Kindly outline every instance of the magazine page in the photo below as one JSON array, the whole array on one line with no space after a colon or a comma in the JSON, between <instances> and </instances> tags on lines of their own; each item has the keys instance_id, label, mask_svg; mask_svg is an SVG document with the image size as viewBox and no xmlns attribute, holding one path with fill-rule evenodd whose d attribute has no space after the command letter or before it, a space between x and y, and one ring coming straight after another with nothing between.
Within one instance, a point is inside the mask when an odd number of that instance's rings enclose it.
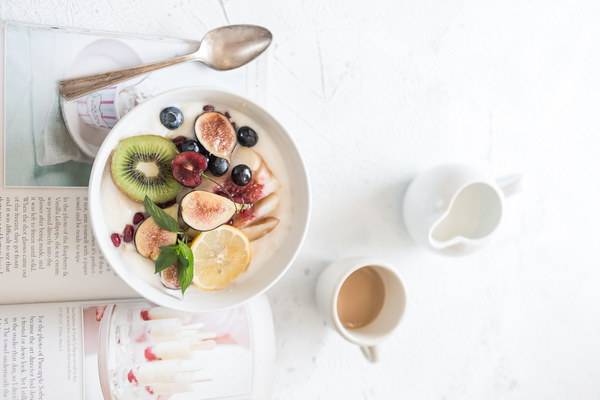
<instances>
[{"instance_id":1,"label":"magazine page","mask_svg":"<svg viewBox=\"0 0 600 400\"><path fill-rule=\"evenodd\" d=\"M264 61L258 60L243 68L225 72L214 71L196 62L166 68L70 102L61 101L57 90L60 79L142 64L188 53L197 47L197 43L178 39L137 37L4 23L1 30L3 72L0 76L3 89L0 152L0 279L0 304L136 297L135 293L119 279L107 264L95 242L88 218L87 186L94 156L112 126L130 109L155 94L174 88L193 85L218 87L256 99L260 97L259 83Z\"/></svg>"},{"instance_id":2,"label":"magazine page","mask_svg":"<svg viewBox=\"0 0 600 400\"><path fill-rule=\"evenodd\" d=\"M260 393L269 382L255 382L253 370L260 368L257 364L254 337L261 334L253 323L269 312L268 303L264 297L248 304L217 312L194 315L157 306L142 300L126 300L108 304L101 302L81 302L10 305L0 306L1 353L4 371L0 377L0 398L17 400L34 399L63 400L67 392L69 399L102 400L168 399L173 400L225 398L230 399L250 399L253 392ZM271 353L263 344L262 353Z\"/></svg>"}]
</instances>

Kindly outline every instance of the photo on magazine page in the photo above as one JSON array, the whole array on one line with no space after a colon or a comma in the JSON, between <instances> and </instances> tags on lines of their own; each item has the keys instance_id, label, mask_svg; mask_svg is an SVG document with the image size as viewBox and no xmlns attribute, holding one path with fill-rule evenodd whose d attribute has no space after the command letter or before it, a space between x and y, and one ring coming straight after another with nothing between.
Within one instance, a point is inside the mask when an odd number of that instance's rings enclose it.
<instances>
[{"instance_id":1,"label":"photo on magazine page","mask_svg":"<svg viewBox=\"0 0 600 400\"><path fill-rule=\"evenodd\" d=\"M199 45L194 41L180 39L132 36L5 23L2 31L5 46L4 67L5 114L4 129L4 186L9 187L87 187L94 157L113 126L131 109L154 95L174 88L194 85L219 87L234 92L251 95L256 86L252 83L259 79L258 70L262 64L256 63L230 71L215 71L199 63L188 63L156 71L92 93L70 101L63 100L58 91L60 79L120 69L160 60L191 52Z\"/></svg>"},{"instance_id":2,"label":"photo on magazine page","mask_svg":"<svg viewBox=\"0 0 600 400\"><path fill-rule=\"evenodd\" d=\"M242 395L250 392L252 372L252 350L249 317L245 306L212 313L194 314L156 306L148 302L134 302L86 307L82 308L83 322L85 386L85 398L119 400L142 399L172 400L207 399Z\"/></svg>"},{"instance_id":3,"label":"photo on magazine page","mask_svg":"<svg viewBox=\"0 0 600 400\"><path fill-rule=\"evenodd\" d=\"M75 303L49 303L0 306L0 332L3 373L0 377L0 398L17 400L34 399L62 400L68 392L68 399L102 400L184 400L238 398L247 396L252 390L253 366L253 350L250 313L245 305L213 313L191 314L161 307L141 300L120 302L106 305L99 302Z\"/></svg>"}]
</instances>

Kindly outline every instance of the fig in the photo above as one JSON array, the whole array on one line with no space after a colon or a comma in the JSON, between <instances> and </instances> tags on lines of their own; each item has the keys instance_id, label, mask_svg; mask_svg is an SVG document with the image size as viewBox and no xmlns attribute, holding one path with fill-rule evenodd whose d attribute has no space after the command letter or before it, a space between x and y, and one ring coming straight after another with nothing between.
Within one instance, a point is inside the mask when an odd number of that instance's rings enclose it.
<instances>
[{"instance_id":1,"label":"fig","mask_svg":"<svg viewBox=\"0 0 600 400\"><path fill-rule=\"evenodd\" d=\"M186 151L175 156L171 162L171 167L173 176L177 182L186 187L196 187L202 182L201 175L208 167L207 159L201 154L191 151Z\"/></svg>"},{"instance_id":2,"label":"fig","mask_svg":"<svg viewBox=\"0 0 600 400\"><path fill-rule=\"evenodd\" d=\"M179 282L177 269L176 264L174 264L160 272L160 278L161 282L166 288L171 289L180 289L180 285Z\"/></svg>"},{"instance_id":3,"label":"fig","mask_svg":"<svg viewBox=\"0 0 600 400\"><path fill-rule=\"evenodd\" d=\"M237 211L237 205L228 198L209 192L198 190L190 192L183 197L181 201L181 216L184 222L191 228L197 231L208 231L214 229L230 220Z\"/></svg>"},{"instance_id":4,"label":"fig","mask_svg":"<svg viewBox=\"0 0 600 400\"><path fill-rule=\"evenodd\" d=\"M233 126L227 117L219 112L206 112L198 116L195 122L195 133L198 140L207 151L216 157L223 158L229 161L232 153L237 143L236 132Z\"/></svg>"},{"instance_id":5,"label":"fig","mask_svg":"<svg viewBox=\"0 0 600 400\"><path fill-rule=\"evenodd\" d=\"M160 247L176 243L177 239L177 233L167 231L161 228L155 223L154 218L150 217L142 222L136 230L134 239L136 248L139 254L156 261L160 253ZM177 218L178 206L174 205L164 210L164 211L175 219Z\"/></svg>"}]
</instances>

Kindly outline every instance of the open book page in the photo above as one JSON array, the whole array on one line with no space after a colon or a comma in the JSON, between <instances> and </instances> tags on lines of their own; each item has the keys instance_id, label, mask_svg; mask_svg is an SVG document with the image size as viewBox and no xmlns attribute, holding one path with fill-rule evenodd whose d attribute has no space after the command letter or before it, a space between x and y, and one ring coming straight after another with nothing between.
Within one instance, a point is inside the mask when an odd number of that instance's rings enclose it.
<instances>
[{"instance_id":1,"label":"open book page","mask_svg":"<svg viewBox=\"0 0 600 400\"><path fill-rule=\"evenodd\" d=\"M115 88L114 99L95 103L97 97L91 96L85 100L62 103L57 90L59 79L131 66L189 53L197 47L197 43L169 38L146 38L11 24L4 24L1 29L3 72L0 76L3 88L0 151L0 266L0 304L120 298L137 296L108 266L94 240L88 217L87 185L94 156L110 128L126 112L152 95L174 88L193 85L219 87L260 101L262 85L258 85L266 61L259 59L243 68L226 72L213 71L199 63L189 63L171 67L121 84ZM89 114L101 108L101 120L94 120Z\"/></svg>"},{"instance_id":2,"label":"open book page","mask_svg":"<svg viewBox=\"0 0 600 400\"><path fill-rule=\"evenodd\" d=\"M43 398L49 400L68 399L105 400L165 399L176 400L203 399L266 399L272 382L260 373L273 367L273 329L268 302L263 295L245 305L222 311L195 315L163 308L142 300L123 300L115 302L78 302L8 305L0 306L0 355L4 367L0 380L0 398L18 400Z\"/></svg>"}]
</instances>

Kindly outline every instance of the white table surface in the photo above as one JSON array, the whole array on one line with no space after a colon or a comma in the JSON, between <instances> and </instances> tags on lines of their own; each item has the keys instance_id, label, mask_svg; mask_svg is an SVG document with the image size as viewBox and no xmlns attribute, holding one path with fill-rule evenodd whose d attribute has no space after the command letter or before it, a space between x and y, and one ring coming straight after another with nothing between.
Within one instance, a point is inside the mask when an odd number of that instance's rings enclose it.
<instances>
[{"instance_id":1,"label":"white table surface","mask_svg":"<svg viewBox=\"0 0 600 400\"><path fill-rule=\"evenodd\" d=\"M284 278L268 292L273 308L277 339L277 362L273 399L600 399L600 111L600 4L596 1L455 1L263 0L162 0L66 1L4 0L0 5L2 19L134 33L195 38L204 30L229 23L256 23L267 27L275 34L268 65L268 92L265 107L287 127L298 143L311 175L313 210L310 228L302 253ZM445 258L416 248L401 224L401 198L411 177L431 166L452 161L470 162L498 175L521 171L525 177L524 191L507 201L506 217L494 240L478 253L462 258ZM382 345L381 363L369 365L357 349L326 327L314 304L314 285L320 271L332 260L349 255L375 255L394 263L403 277L409 294L406 318L391 340Z\"/></svg>"}]
</instances>

